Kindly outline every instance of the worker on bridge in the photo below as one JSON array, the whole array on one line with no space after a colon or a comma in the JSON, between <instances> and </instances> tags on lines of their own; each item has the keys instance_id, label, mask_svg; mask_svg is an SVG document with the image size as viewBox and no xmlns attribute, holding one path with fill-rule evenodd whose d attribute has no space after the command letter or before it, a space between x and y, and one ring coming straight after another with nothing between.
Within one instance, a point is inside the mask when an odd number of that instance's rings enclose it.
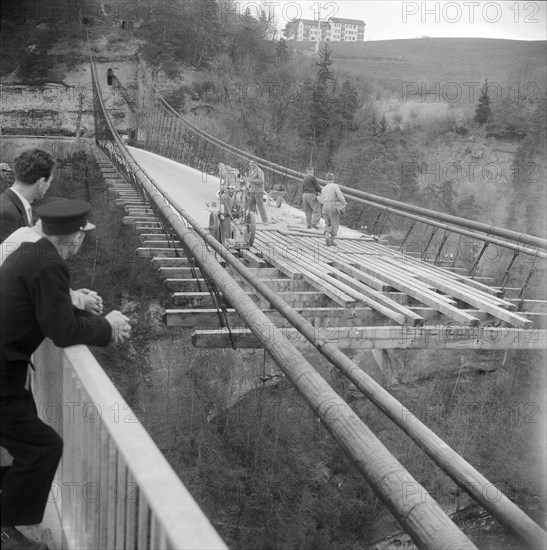
<instances>
[{"instance_id":1,"label":"worker on bridge","mask_svg":"<svg viewBox=\"0 0 547 550\"><path fill-rule=\"evenodd\" d=\"M302 189L302 200L308 229L318 229L321 216L321 206L318 200L318 197L321 192L321 187L314 174L314 168L310 166L307 170L307 174L303 180Z\"/></svg>"},{"instance_id":2,"label":"worker on bridge","mask_svg":"<svg viewBox=\"0 0 547 550\"><path fill-rule=\"evenodd\" d=\"M248 208L251 212L256 212L257 207L263 223L268 224L268 219L264 205L264 193L265 189L264 172L260 169L255 161L251 160L249 163L249 168L247 176L247 180L250 190L250 194Z\"/></svg>"},{"instance_id":3,"label":"worker on bridge","mask_svg":"<svg viewBox=\"0 0 547 550\"><path fill-rule=\"evenodd\" d=\"M346 210L347 202L343 195L339 185L334 182L334 174L329 172L326 176L327 183L322 190L318 200L322 205L324 219L326 224L325 232L326 246L334 246L334 240L338 232L340 223L340 214Z\"/></svg>"}]
</instances>

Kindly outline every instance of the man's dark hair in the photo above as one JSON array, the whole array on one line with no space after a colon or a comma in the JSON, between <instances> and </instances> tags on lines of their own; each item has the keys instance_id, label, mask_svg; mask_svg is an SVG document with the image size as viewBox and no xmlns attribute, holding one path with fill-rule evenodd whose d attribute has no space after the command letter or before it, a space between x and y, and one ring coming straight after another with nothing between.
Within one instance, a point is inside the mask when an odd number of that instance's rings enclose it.
<instances>
[{"instance_id":1,"label":"man's dark hair","mask_svg":"<svg viewBox=\"0 0 547 550\"><path fill-rule=\"evenodd\" d=\"M43 177L49 180L56 162L52 155L46 151L36 148L24 151L15 158L14 163L14 172L17 181L25 184L32 185L38 180Z\"/></svg>"}]
</instances>

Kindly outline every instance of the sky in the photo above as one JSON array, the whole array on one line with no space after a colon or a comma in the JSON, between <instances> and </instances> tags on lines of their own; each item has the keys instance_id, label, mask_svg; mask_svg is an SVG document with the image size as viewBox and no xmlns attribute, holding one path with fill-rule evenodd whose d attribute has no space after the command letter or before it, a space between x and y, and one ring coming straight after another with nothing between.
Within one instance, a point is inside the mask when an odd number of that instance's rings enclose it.
<instances>
[{"instance_id":1,"label":"sky","mask_svg":"<svg viewBox=\"0 0 547 550\"><path fill-rule=\"evenodd\" d=\"M482 0L460 1L430 1L342 0L333 1L323 0L310 1L306 0L262 0L268 10L273 10L279 27L283 28L289 19L298 18L318 20L319 14L322 21L332 17L360 19L366 23L365 40L383 40L417 38L425 36L434 37L473 37L496 38L519 40L547 40L546 1L486 1ZM249 5L259 3L248 1ZM247 2L241 0L242 6Z\"/></svg>"}]
</instances>

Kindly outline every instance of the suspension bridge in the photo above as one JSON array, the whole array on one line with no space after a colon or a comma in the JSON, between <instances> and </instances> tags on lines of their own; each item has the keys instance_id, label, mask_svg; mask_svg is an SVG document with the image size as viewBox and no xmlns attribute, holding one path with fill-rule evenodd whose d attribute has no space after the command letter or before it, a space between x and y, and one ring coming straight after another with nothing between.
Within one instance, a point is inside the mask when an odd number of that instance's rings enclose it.
<instances>
[{"instance_id":1,"label":"suspension bridge","mask_svg":"<svg viewBox=\"0 0 547 550\"><path fill-rule=\"evenodd\" d=\"M249 248L228 248L210 233L205 203L214 201L219 182L214 173L219 162L239 167L254 159L264 170L268 188L278 183L291 188L304 177L300 172L257 157L211 136L171 109L152 84L139 90L137 147L126 147L116 132L103 101L101 82L91 58L97 157L105 178L111 183L126 211L125 223L133 225L141 243L135 254L152 262L172 295L172 306L164 312L167 326L193 327L192 342L197 348L260 348L266 350L379 497L420 549L462 549L476 547L434 500L389 451L363 421L319 374L307 358L309 352L317 350L434 461L456 484L511 532L532 548L544 548L547 533L498 489L496 500L489 498L493 484L361 369L344 352L351 349L375 350L381 368L390 371L388 349L476 349L483 350L546 349L547 302L526 297L530 281L546 260L546 240L433 211L344 187L348 199L378 210L368 234L346 230L335 247L326 247L322 236L287 223L257 226L255 242ZM149 440L145 442L141 458L134 437L146 441L146 433L131 433L132 427L103 423L74 425L61 420L55 427L75 437L82 447L66 450L60 477L121 482L124 487L135 486L135 499L109 499L96 504L76 499L60 511L67 546L81 548L223 548L223 542ZM100 396L100 385L90 376L85 351L44 349L38 359L45 365L59 362L65 366L63 380L38 380L38 397L46 403L76 395L81 402L104 404L120 396ZM460 268L446 258L454 235L458 243L473 242L475 252L470 269ZM494 248L507 263L501 280L479 276L481 263ZM405 221L405 235L396 247L381 240L382 229L393 217ZM519 286L508 286L514 266L525 260L527 271ZM415 247L415 236L426 234L423 246ZM93 441L93 452L82 462L86 447ZM404 493L401 488L412 486L418 490ZM296 212L285 206L287 219Z\"/></svg>"}]
</instances>

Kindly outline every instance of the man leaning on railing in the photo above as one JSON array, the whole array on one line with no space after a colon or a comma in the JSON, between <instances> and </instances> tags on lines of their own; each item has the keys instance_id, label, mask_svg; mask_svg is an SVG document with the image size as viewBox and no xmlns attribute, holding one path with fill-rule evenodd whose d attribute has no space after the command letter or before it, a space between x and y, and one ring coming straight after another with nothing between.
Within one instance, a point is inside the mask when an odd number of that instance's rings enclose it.
<instances>
[{"instance_id":1,"label":"man leaning on railing","mask_svg":"<svg viewBox=\"0 0 547 550\"><path fill-rule=\"evenodd\" d=\"M1 523L1 549L45 550L47 545L27 539L15 526L39 524L42 520L53 478L62 454L63 441L57 433L39 419L30 386L29 365L32 369L31 356L47 336L58 346L66 347L78 344L106 346L111 342L122 343L132 334L129 319L118 311L113 311L104 317L75 310L71 302L68 267L65 260L72 258L79 251L87 232L96 227L87 220L91 206L86 201L61 199L43 206L36 211L41 223L37 235L19 243L0 267L0 443L13 457L12 466L2 468Z\"/></svg>"}]
</instances>

